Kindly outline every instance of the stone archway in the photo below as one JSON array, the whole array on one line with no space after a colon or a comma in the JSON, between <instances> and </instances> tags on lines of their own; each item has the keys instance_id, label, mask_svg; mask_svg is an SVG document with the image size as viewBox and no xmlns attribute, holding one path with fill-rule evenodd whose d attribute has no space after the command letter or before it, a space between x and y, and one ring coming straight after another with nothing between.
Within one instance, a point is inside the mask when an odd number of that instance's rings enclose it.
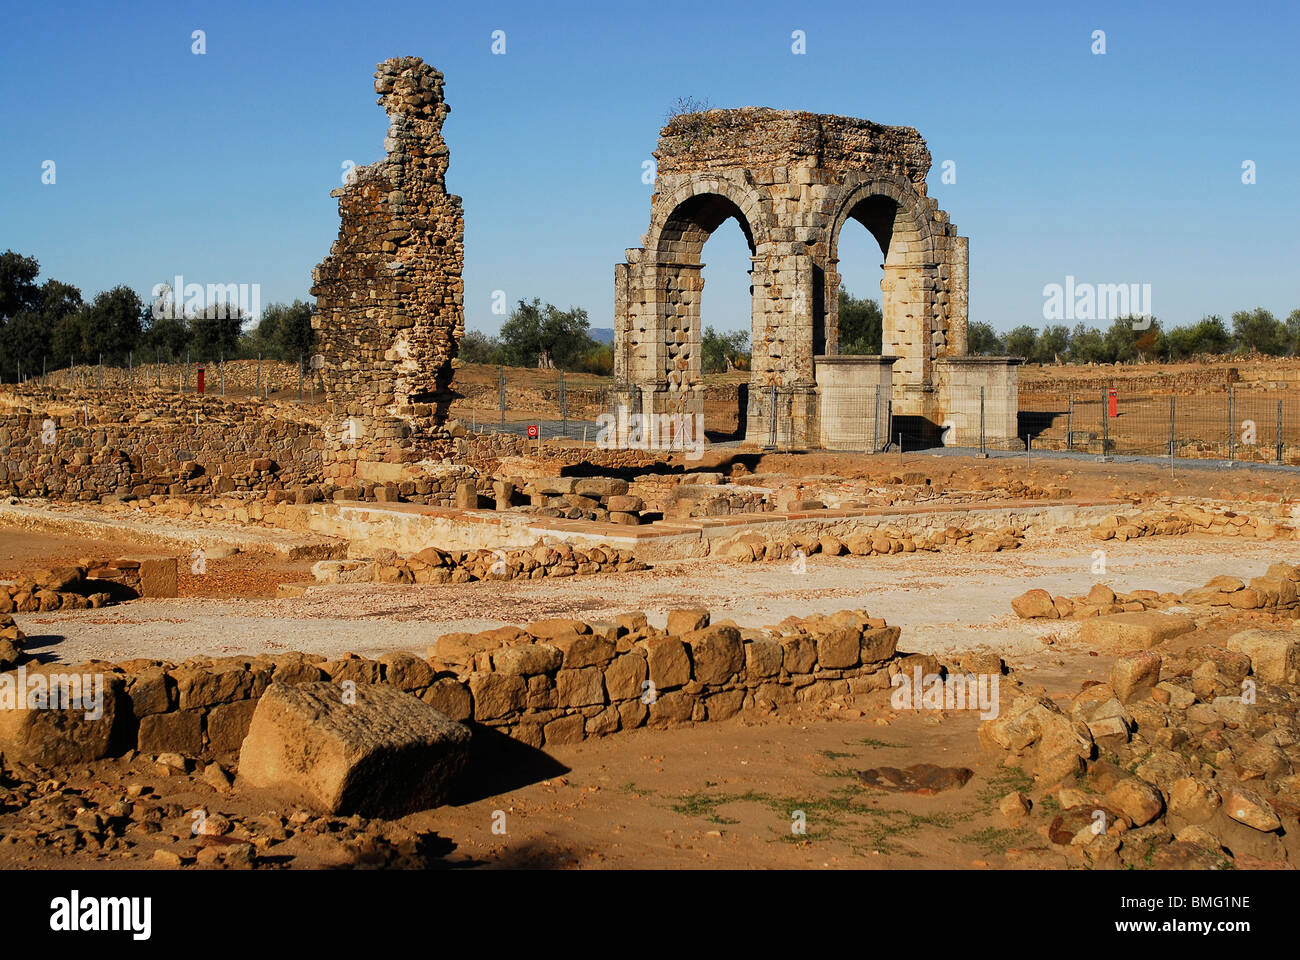
<instances>
[{"instance_id":1,"label":"stone archway","mask_svg":"<svg viewBox=\"0 0 1300 960\"><path fill-rule=\"evenodd\" d=\"M762 261L768 245L762 199L749 190L724 178L690 177L670 191L656 194L650 229L644 237L645 247L628 251L628 262L616 268L616 327L615 376L626 392L624 401L641 413L699 414L702 410L701 323L700 306L704 281L702 255L704 243L726 220L736 219L749 247L753 264Z\"/></svg>"},{"instance_id":2,"label":"stone archway","mask_svg":"<svg viewBox=\"0 0 1300 960\"><path fill-rule=\"evenodd\" d=\"M746 438L781 432L792 445L816 445L819 434L819 355L827 367L838 352L838 235L847 219L858 219L876 236L885 255L885 351L900 358L891 390L896 412L930 418L943 410L934 400L951 361L966 354L967 244L925 190L931 155L917 131L846 117L756 108L696 113L673 119L662 129L655 154L658 164L649 232L615 269L615 374L627 397L645 397L648 411L699 412L699 251L710 232L731 215L740 221L752 248L752 351ZM836 379L852 389L859 375L855 363L836 359Z\"/></svg>"},{"instance_id":3,"label":"stone archway","mask_svg":"<svg viewBox=\"0 0 1300 960\"><path fill-rule=\"evenodd\" d=\"M838 353L839 236L849 220L856 220L874 237L882 252L884 272L881 293L882 325L882 354L899 358L893 372L899 385L931 383L933 360L948 353L954 324L936 300L940 285L940 270L925 202L907 182L897 178L873 178L846 188L830 226L826 274L827 329L833 332L834 349L827 349L828 354Z\"/></svg>"}]
</instances>

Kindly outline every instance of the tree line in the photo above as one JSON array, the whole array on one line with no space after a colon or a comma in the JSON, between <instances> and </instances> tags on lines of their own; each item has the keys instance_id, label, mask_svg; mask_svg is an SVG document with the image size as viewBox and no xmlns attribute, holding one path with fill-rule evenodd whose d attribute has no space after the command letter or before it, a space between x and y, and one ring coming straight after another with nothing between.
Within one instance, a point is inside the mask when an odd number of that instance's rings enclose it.
<instances>
[{"instance_id":1,"label":"tree line","mask_svg":"<svg viewBox=\"0 0 1300 960\"><path fill-rule=\"evenodd\" d=\"M1167 328L1155 317L1129 316L1115 319L1105 331L1080 323L1071 328L1060 324L1048 324L1039 329L1023 324L1000 338L987 323L970 324L968 331L968 351L973 355L1015 355L1037 363L1121 363L1155 361L1182 361L1204 356L1244 355L1294 356L1300 348L1300 309L1292 311L1284 321L1262 307L1234 312L1227 321L1217 315L1206 316L1194 323Z\"/></svg>"},{"instance_id":2,"label":"tree line","mask_svg":"<svg viewBox=\"0 0 1300 960\"><path fill-rule=\"evenodd\" d=\"M245 316L236 304L222 303L187 309L179 303L145 303L132 288L120 284L85 300L79 288L52 278L41 280L37 259L8 250L0 256L0 379L11 383L21 374L25 379L75 363L97 363L124 366L129 362L211 361L262 356L292 362L310 354L316 341L310 324L315 305L303 300L268 305L258 317Z\"/></svg>"},{"instance_id":3,"label":"tree line","mask_svg":"<svg viewBox=\"0 0 1300 960\"><path fill-rule=\"evenodd\" d=\"M987 323L970 323L968 329L968 354L980 356L1018 356L1035 363L1121 363L1151 361L1180 361L1202 356L1242 355L1293 356L1300 352L1300 309L1294 310L1282 321L1262 307L1233 313L1228 320L1214 314L1188 325L1166 327L1156 318L1129 316L1116 319L1104 330L1080 322L1072 328L1062 324L1047 324L1040 328L1022 324L1002 337ZM882 348L882 312L877 300L854 297L840 288L840 353L854 355L879 355Z\"/></svg>"}]
</instances>

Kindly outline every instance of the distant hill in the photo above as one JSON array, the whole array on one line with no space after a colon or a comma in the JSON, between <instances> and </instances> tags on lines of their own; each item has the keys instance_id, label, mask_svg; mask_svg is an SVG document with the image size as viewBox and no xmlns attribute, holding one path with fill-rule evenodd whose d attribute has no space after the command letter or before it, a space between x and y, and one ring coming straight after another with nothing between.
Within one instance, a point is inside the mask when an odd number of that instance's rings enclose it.
<instances>
[{"instance_id":1,"label":"distant hill","mask_svg":"<svg viewBox=\"0 0 1300 960\"><path fill-rule=\"evenodd\" d=\"M589 334L595 340L601 343L612 346L615 340L615 332L613 328L589 328Z\"/></svg>"}]
</instances>

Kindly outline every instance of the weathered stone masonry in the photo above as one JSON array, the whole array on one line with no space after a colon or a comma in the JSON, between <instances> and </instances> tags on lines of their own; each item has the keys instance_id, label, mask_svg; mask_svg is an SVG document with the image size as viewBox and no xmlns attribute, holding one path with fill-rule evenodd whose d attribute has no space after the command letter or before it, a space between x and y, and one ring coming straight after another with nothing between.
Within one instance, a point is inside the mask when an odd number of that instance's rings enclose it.
<instances>
[{"instance_id":1,"label":"weathered stone masonry","mask_svg":"<svg viewBox=\"0 0 1300 960\"><path fill-rule=\"evenodd\" d=\"M272 683L389 684L418 698L455 720L487 727L535 747L560 745L631 729L727 719L746 709L770 712L791 704L888 689L891 674L921 665L931 673L939 668L932 656L897 653L900 629L857 609L785 621L770 632L711 622L707 610L671 610L665 630L650 627L643 612L620 614L615 623L550 620L440 637L427 659L399 650L370 659L347 655L335 660L297 652L250 657L194 658L181 664L141 659L112 663L27 665L29 672L96 672L104 675L104 714L97 720L82 719L78 711L0 710L0 746L7 758L21 762L82 763L134 749L146 754L173 752L198 759L229 755L240 749L259 700ZM0 631L10 630L20 648L24 637L0 615Z\"/></svg>"},{"instance_id":2,"label":"weathered stone masonry","mask_svg":"<svg viewBox=\"0 0 1300 960\"><path fill-rule=\"evenodd\" d=\"M342 224L331 254L315 269L312 293L318 300L314 324L320 343L319 383L338 414L367 418L399 418L416 429L440 424L450 399L451 363L464 330L462 277L464 220L460 198L445 192L449 152L440 132L449 108L443 98L443 75L417 57L398 57L377 65L374 89L390 119L385 160L354 169L351 181L330 195L338 197Z\"/></svg>"},{"instance_id":3,"label":"weathered stone masonry","mask_svg":"<svg viewBox=\"0 0 1300 960\"><path fill-rule=\"evenodd\" d=\"M796 442L815 440L819 431L815 358L838 355L838 235L848 219L856 219L874 235L885 257L882 290L884 360L897 358L891 387L895 413L941 420L945 410L935 394L936 365L966 356L968 245L925 189L931 156L918 131L851 118L749 107L678 116L662 129L655 154L658 166L649 231L615 271L615 376L628 392L629 403L648 412L697 413L702 409L700 349L701 250L718 225L735 217L752 251L752 363L747 438L763 435L762 399L774 385L793 397L792 433Z\"/></svg>"}]
</instances>

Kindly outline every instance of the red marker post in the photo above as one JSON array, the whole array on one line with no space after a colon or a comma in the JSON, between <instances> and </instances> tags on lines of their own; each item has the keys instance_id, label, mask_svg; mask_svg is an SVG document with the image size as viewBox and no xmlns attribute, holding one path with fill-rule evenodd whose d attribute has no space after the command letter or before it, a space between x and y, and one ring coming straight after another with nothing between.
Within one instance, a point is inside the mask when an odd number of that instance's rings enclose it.
<instances>
[{"instance_id":1,"label":"red marker post","mask_svg":"<svg viewBox=\"0 0 1300 960\"><path fill-rule=\"evenodd\" d=\"M203 394L205 389L205 371L203 367L200 366L196 368L197 372L197 394Z\"/></svg>"},{"instance_id":2,"label":"red marker post","mask_svg":"<svg viewBox=\"0 0 1300 960\"><path fill-rule=\"evenodd\" d=\"M1108 416L1112 418L1117 417L1118 411L1118 397L1116 389L1108 389Z\"/></svg>"}]
</instances>

